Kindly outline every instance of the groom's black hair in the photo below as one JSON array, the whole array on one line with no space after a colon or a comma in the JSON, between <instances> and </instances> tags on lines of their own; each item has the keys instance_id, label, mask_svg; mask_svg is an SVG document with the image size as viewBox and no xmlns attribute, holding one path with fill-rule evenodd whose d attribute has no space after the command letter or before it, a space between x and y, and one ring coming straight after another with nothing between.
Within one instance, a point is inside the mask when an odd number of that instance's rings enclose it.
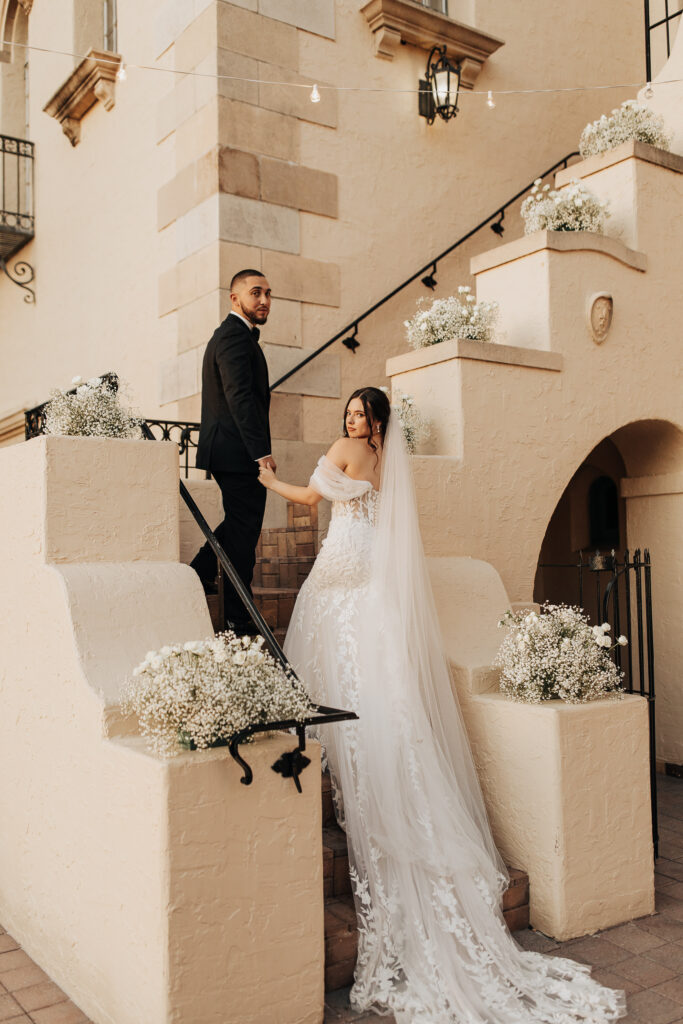
<instances>
[{"instance_id":1,"label":"groom's black hair","mask_svg":"<svg viewBox=\"0 0 683 1024\"><path fill-rule=\"evenodd\" d=\"M230 291L232 292L237 284L243 280L251 276L264 277L265 275L261 271L253 269L245 269L236 273L233 277L230 283Z\"/></svg>"},{"instance_id":2,"label":"groom's black hair","mask_svg":"<svg viewBox=\"0 0 683 1024\"><path fill-rule=\"evenodd\" d=\"M348 399L344 410L343 425L343 436L349 436L346 426L346 416L350 402L357 398L361 400L366 418L372 431L378 425L383 442L391 411L391 406L387 394L382 390L373 386L367 386L356 390ZM371 449L376 450L376 445L373 440L372 433L368 439L368 444Z\"/></svg>"}]
</instances>

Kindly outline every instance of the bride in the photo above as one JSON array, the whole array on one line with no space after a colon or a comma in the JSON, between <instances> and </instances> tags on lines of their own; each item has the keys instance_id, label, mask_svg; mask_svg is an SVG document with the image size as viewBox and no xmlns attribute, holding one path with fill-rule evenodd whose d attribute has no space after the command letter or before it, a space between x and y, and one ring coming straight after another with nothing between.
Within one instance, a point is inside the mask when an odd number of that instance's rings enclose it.
<instances>
[{"instance_id":1,"label":"bride","mask_svg":"<svg viewBox=\"0 0 683 1024\"><path fill-rule=\"evenodd\" d=\"M509 878L492 836L441 640L419 530L410 463L400 425L383 390L368 386L355 391L346 404L342 435L321 459L305 488L281 482L271 470L261 469L262 484L289 501L314 505L324 498L332 502L331 526L316 561L298 597L285 643L286 656L317 702L356 710L359 721L322 729L338 821L346 831L359 934L358 957L350 999L354 1010L396 1015L397 1024L600 1024L626 1015L625 992L604 987L590 977L590 966L521 949L506 927L500 906Z\"/></svg>"}]
</instances>

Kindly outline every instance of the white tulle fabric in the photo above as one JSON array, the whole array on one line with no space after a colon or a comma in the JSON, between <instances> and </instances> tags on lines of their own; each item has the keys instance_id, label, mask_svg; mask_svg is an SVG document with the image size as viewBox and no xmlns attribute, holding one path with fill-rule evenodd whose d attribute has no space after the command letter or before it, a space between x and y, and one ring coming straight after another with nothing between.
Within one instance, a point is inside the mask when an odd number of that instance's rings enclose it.
<instances>
[{"instance_id":1,"label":"white tulle fabric","mask_svg":"<svg viewBox=\"0 0 683 1024\"><path fill-rule=\"evenodd\" d=\"M285 643L286 654L313 696L321 703L356 710L360 720L320 730L332 779L337 819L346 830L359 931L358 958L350 1001L356 1010L395 1014L397 1024L601 1024L626 1015L625 993L603 987L590 977L589 966L522 950L508 931L499 905L509 877L492 838L463 723L444 656L420 537L410 463L398 424L390 420L383 457L380 495L369 481L352 480L324 456L310 479L310 486L333 503L331 525L316 562L299 595Z\"/></svg>"}]
</instances>

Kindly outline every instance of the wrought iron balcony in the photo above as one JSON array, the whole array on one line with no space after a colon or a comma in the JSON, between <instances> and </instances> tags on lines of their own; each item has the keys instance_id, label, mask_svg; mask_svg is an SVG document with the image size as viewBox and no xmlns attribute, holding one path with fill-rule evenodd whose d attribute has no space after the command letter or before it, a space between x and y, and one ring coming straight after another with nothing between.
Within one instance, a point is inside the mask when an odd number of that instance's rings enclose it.
<instances>
[{"instance_id":1,"label":"wrought iron balcony","mask_svg":"<svg viewBox=\"0 0 683 1024\"><path fill-rule=\"evenodd\" d=\"M0 134L0 269L12 280L26 291L25 302L35 302L34 292L28 286L34 275L32 267L24 261L17 262L11 273L6 262L34 238L33 180L34 144L29 141Z\"/></svg>"}]
</instances>

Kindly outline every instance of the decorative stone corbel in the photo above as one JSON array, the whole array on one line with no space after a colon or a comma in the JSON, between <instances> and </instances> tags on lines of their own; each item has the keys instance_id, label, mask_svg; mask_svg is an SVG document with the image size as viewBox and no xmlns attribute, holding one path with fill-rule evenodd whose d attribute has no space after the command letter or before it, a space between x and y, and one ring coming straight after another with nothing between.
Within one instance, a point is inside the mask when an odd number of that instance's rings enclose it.
<instances>
[{"instance_id":1,"label":"decorative stone corbel","mask_svg":"<svg viewBox=\"0 0 683 1024\"><path fill-rule=\"evenodd\" d=\"M116 75L121 65L121 55L91 49L88 54L44 107L44 111L58 120L65 134L73 146L79 143L81 134L80 121L96 102L101 102L106 110L111 110L115 104L115 89Z\"/></svg>"},{"instance_id":2,"label":"decorative stone corbel","mask_svg":"<svg viewBox=\"0 0 683 1024\"><path fill-rule=\"evenodd\" d=\"M74 118L66 117L62 120L62 130L73 146L75 146L79 143L81 131L80 121Z\"/></svg>"},{"instance_id":3,"label":"decorative stone corbel","mask_svg":"<svg viewBox=\"0 0 683 1024\"><path fill-rule=\"evenodd\" d=\"M391 61L402 43L416 46L428 52L435 46L445 46L449 57L461 64L461 87L471 90L486 59L501 46L504 42L473 27L456 21L432 9L410 0L368 0L360 8L373 33L376 56Z\"/></svg>"}]
</instances>

